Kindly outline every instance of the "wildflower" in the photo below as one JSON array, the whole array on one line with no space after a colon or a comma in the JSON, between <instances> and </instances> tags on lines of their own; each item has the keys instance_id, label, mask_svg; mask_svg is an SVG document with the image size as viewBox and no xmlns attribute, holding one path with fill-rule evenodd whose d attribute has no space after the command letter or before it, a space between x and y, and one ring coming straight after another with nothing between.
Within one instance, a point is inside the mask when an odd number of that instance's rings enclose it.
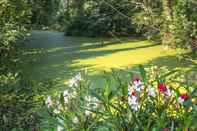
<instances>
[{"instance_id":1,"label":"wildflower","mask_svg":"<svg viewBox=\"0 0 197 131\"><path fill-rule=\"evenodd\" d=\"M167 97L168 97L172 96L172 93L170 89L168 89L164 92Z\"/></svg>"},{"instance_id":2,"label":"wildflower","mask_svg":"<svg viewBox=\"0 0 197 131\"><path fill-rule=\"evenodd\" d=\"M134 76L133 78L133 82L137 82L137 83L141 81L139 77L138 76Z\"/></svg>"},{"instance_id":3,"label":"wildflower","mask_svg":"<svg viewBox=\"0 0 197 131\"><path fill-rule=\"evenodd\" d=\"M137 97L137 93L134 91L130 94L133 96Z\"/></svg>"},{"instance_id":4,"label":"wildflower","mask_svg":"<svg viewBox=\"0 0 197 131\"><path fill-rule=\"evenodd\" d=\"M139 77L136 76L134 77L133 78L134 89L139 92L141 91L142 88L143 90L143 85Z\"/></svg>"},{"instance_id":5,"label":"wildflower","mask_svg":"<svg viewBox=\"0 0 197 131\"><path fill-rule=\"evenodd\" d=\"M60 110L58 109L54 109L53 113L58 114L60 113Z\"/></svg>"},{"instance_id":6,"label":"wildflower","mask_svg":"<svg viewBox=\"0 0 197 131\"><path fill-rule=\"evenodd\" d=\"M68 83L69 87L77 86L77 82L75 78L71 78L73 79L70 79Z\"/></svg>"},{"instance_id":7,"label":"wildflower","mask_svg":"<svg viewBox=\"0 0 197 131\"><path fill-rule=\"evenodd\" d=\"M130 92L128 98L128 103L133 110L136 111L138 110L139 106L137 95L137 93L133 90L131 91Z\"/></svg>"},{"instance_id":8,"label":"wildflower","mask_svg":"<svg viewBox=\"0 0 197 131\"><path fill-rule=\"evenodd\" d=\"M53 100L52 102L51 96L48 96L46 100L45 99L45 103L49 109L53 104Z\"/></svg>"},{"instance_id":9,"label":"wildflower","mask_svg":"<svg viewBox=\"0 0 197 131\"><path fill-rule=\"evenodd\" d=\"M96 110L94 109L98 108L99 104L99 101L96 97L86 96L85 99L87 103L86 105L87 109L86 111L85 109L85 115L88 116L93 112L89 111L90 110Z\"/></svg>"},{"instance_id":10,"label":"wildflower","mask_svg":"<svg viewBox=\"0 0 197 131\"><path fill-rule=\"evenodd\" d=\"M73 120L73 121L74 124L78 124L79 122L79 121L78 117L74 117Z\"/></svg>"},{"instance_id":11,"label":"wildflower","mask_svg":"<svg viewBox=\"0 0 197 131\"><path fill-rule=\"evenodd\" d=\"M75 77L76 81L81 81L82 79L81 73L78 73Z\"/></svg>"},{"instance_id":12,"label":"wildflower","mask_svg":"<svg viewBox=\"0 0 197 131\"><path fill-rule=\"evenodd\" d=\"M63 127L59 125L57 127L57 131L62 131L63 129Z\"/></svg>"},{"instance_id":13,"label":"wildflower","mask_svg":"<svg viewBox=\"0 0 197 131\"><path fill-rule=\"evenodd\" d=\"M178 99L179 103L181 103L181 104L189 98L188 93L184 93L180 94L180 95Z\"/></svg>"},{"instance_id":14,"label":"wildflower","mask_svg":"<svg viewBox=\"0 0 197 131\"><path fill-rule=\"evenodd\" d=\"M86 116L90 116L92 112L88 110L85 110L85 114Z\"/></svg>"},{"instance_id":15,"label":"wildflower","mask_svg":"<svg viewBox=\"0 0 197 131\"><path fill-rule=\"evenodd\" d=\"M68 83L69 87L71 87L75 86L75 88L78 84L78 82L82 80L81 72L80 74L79 72L76 76L71 79L70 79Z\"/></svg>"},{"instance_id":16,"label":"wildflower","mask_svg":"<svg viewBox=\"0 0 197 131\"><path fill-rule=\"evenodd\" d=\"M159 92L163 92L163 93L167 91L167 88L165 84L164 83L160 83L159 82L158 87Z\"/></svg>"},{"instance_id":17,"label":"wildflower","mask_svg":"<svg viewBox=\"0 0 197 131\"><path fill-rule=\"evenodd\" d=\"M128 103L133 110L136 111L139 109L139 104L136 96L129 96L128 99Z\"/></svg>"},{"instance_id":18,"label":"wildflower","mask_svg":"<svg viewBox=\"0 0 197 131\"><path fill-rule=\"evenodd\" d=\"M150 86L148 89L148 96L155 97L156 96L155 89L154 88Z\"/></svg>"},{"instance_id":19,"label":"wildflower","mask_svg":"<svg viewBox=\"0 0 197 131\"><path fill-rule=\"evenodd\" d=\"M70 94L69 94L68 90L66 90L63 92L64 102L66 105L68 103L70 98Z\"/></svg>"}]
</instances>

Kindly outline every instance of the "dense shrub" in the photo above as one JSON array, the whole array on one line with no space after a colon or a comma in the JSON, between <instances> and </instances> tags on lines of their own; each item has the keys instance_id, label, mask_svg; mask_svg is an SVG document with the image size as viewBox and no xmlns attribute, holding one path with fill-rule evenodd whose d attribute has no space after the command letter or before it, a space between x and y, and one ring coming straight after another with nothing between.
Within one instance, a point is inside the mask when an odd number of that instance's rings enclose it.
<instances>
[{"instance_id":1,"label":"dense shrub","mask_svg":"<svg viewBox=\"0 0 197 131\"><path fill-rule=\"evenodd\" d=\"M189 128L193 130L197 129L195 122L196 120L196 89L192 87L187 87L187 85L174 86L178 84L170 82L175 79L173 74L176 74L176 70L169 72L163 71L157 68L151 68L146 71L141 65L139 68L139 72L127 72L128 74L121 76L118 72L113 72L112 75L105 74L104 77L106 80L104 87L96 88L90 88L91 84L84 76L84 73L78 74L68 82L69 88L58 95L60 97L48 96L46 99L46 106L50 109L48 110L53 117L49 118L53 124L54 129L62 130L66 129L71 130L143 130L176 130ZM178 79L182 82L182 77ZM128 77L132 77L129 81Z\"/></svg>"},{"instance_id":2,"label":"dense shrub","mask_svg":"<svg viewBox=\"0 0 197 131\"><path fill-rule=\"evenodd\" d=\"M0 18L1 16L0 25L0 59L1 63L0 70L1 75L2 73L4 74L8 73L9 65L13 65L14 64L11 57L15 56L17 52L16 51L16 41L24 37L27 32L26 33L25 24L29 23L28 19L31 12L28 3L22 0L18 0L14 1L10 0L5 0L7 1L1 1L0 4Z\"/></svg>"},{"instance_id":3,"label":"dense shrub","mask_svg":"<svg viewBox=\"0 0 197 131\"><path fill-rule=\"evenodd\" d=\"M197 26L196 22L197 20L197 16L195 12L197 11L197 7L196 9L197 4L195 0L176 0L172 1L168 0L163 0L143 1L133 0L135 4L137 9L135 13L134 19L134 23L136 24L139 31L143 32L144 35L149 39L156 40L162 42L163 44L173 48L180 48L189 49L195 53L197 45L196 41L197 31L196 32Z\"/></svg>"},{"instance_id":4,"label":"dense shrub","mask_svg":"<svg viewBox=\"0 0 197 131\"><path fill-rule=\"evenodd\" d=\"M195 52L196 48L197 50L197 45L196 41L197 37L197 25L196 20L197 22L197 16L195 12L197 11L197 8L193 7L196 6L197 6L197 3L191 0L189 1L185 1L177 0L174 4L172 8L172 20L170 20L170 22L164 24L167 24L165 28L164 35L164 36L168 36L163 38L163 43L175 48L184 48L193 50Z\"/></svg>"},{"instance_id":5,"label":"dense shrub","mask_svg":"<svg viewBox=\"0 0 197 131\"><path fill-rule=\"evenodd\" d=\"M29 18L31 14L31 9L28 1L22 0L4 0L0 2L0 61L0 131L9 131L14 129L18 131L21 130L35 130L39 122L37 112L40 107L41 107L42 103L42 91L45 86L37 84L29 80L28 76L24 76L20 57L21 53L22 42L27 34L26 26L27 28L29 23Z\"/></svg>"},{"instance_id":6,"label":"dense shrub","mask_svg":"<svg viewBox=\"0 0 197 131\"><path fill-rule=\"evenodd\" d=\"M1 75L0 78L0 130L5 131L9 131L14 129L18 131L21 130L36 130L38 127L40 121L40 117L38 114L39 109L42 107L43 103L43 91L47 90L43 87L47 87L42 84L38 84L29 80L26 78L21 77L16 74L12 74L10 73L7 75Z\"/></svg>"}]
</instances>

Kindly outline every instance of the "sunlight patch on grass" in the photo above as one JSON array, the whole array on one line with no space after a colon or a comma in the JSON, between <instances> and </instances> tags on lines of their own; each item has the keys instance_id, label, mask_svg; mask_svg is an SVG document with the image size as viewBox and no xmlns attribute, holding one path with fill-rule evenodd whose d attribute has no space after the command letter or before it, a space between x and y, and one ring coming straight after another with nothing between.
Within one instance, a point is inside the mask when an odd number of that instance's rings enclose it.
<instances>
[{"instance_id":1,"label":"sunlight patch on grass","mask_svg":"<svg viewBox=\"0 0 197 131\"><path fill-rule=\"evenodd\" d=\"M122 49L134 48L138 47L151 45L152 44L148 41L143 41L144 40L140 41L131 41L123 43L119 43L111 44L107 45L109 44L105 44L102 48L102 46L99 48L88 49L83 51L83 52L96 51L105 51L109 50Z\"/></svg>"},{"instance_id":2,"label":"sunlight patch on grass","mask_svg":"<svg viewBox=\"0 0 197 131\"><path fill-rule=\"evenodd\" d=\"M137 64L143 64L148 62L149 61L158 57L174 55L178 52L171 50L165 51L162 47L161 45L151 46L153 44L147 41L139 41L137 42L131 42L119 44L112 45L106 46L102 48L98 48L85 50L83 50L87 52L90 51L107 51L114 50L114 53L109 54L107 55L99 56L91 58L83 59L78 59L73 62L75 63L70 66L85 65L89 65L90 67L89 66L90 69L98 71L107 70L107 71L111 69L112 68L125 68L130 67ZM117 49L117 53L116 51Z\"/></svg>"}]
</instances>

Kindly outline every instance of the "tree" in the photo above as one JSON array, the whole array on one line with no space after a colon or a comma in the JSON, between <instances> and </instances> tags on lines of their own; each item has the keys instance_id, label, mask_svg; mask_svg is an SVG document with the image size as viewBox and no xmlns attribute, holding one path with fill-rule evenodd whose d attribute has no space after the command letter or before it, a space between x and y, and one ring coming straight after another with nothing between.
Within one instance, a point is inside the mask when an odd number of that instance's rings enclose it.
<instances>
[{"instance_id":1,"label":"tree","mask_svg":"<svg viewBox=\"0 0 197 131\"><path fill-rule=\"evenodd\" d=\"M33 0L31 1L32 15L31 20L32 24L35 24L37 26L41 26L41 25L45 26L49 26L55 23L57 18L57 13L59 10L60 2L62 1L58 0Z\"/></svg>"},{"instance_id":2,"label":"tree","mask_svg":"<svg viewBox=\"0 0 197 131\"><path fill-rule=\"evenodd\" d=\"M28 23L29 23L29 19L31 12L30 6L29 5L27 1L23 0L4 0L0 2L0 19L1 17L0 24L0 61L5 64L3 66L1 63L1 67L0 71L1 73L4 72L5 74L5 68L7 68L6 63L9 62L8 58L13 55L15 48L14 49L15 43L19 38L20 38L24 36L26 30L25 28Z\"/></svg>"},{"instance_id":3,"label":"tree","mask_svg":"<svg viewBox=\"0 0 197 131\"><path fill-rule=\"evenodd\" d=\"M196 4L195 2L194 4L192 0L175 0L171 8L171 18L169 21L169 22L164 23L165 27L164 25L163 31L165 31L164 34L167 33L168 33L168 39L166 39L165 35L163 38L163 43L169 45L170 47L177 48L182 48L191 49L194 53L196 50L197 45L196 43L197 33L196 28L197 30L196 21L197 20L196 18L197 16L195 12L197 11L197 8L196 8L192 6ZM164 8L165 10L163 11L166 11L166 8ZM167 17L163 17L166 18L167 20Z\"/></svg>"},{"instance_id":4,"label":"tree","mask_svg":"<svg viewBox=\"0 0 197 131\"><path fill-rule=\"evenodd\" d=\"M104 36L112 34L121 35L126 35L134 33L136 33L135 29L132 24L132 17L131 19L132 14L133 14L131 9L134 8L133 4L128 0L121 0L123 1L115 0L107 0L109 1L101 0L85 0L78 2L80 1L73 0L72 2L71 0L72 5L70 9L70 14L71 18L66 21L69 21L67 26L66 24L66 28L65 30L67 35L76 35L97 36Z\"/></svg>"},{"instance_id":5,"label":"tree","mask_svg":"<svg viewBox=\"0 0 197 131\"><path fill-rule=\"evenodd\" d=\"M175 1L167 0L152 0L154 1L146 0L133 0L133 2L138 10L136 10L135 17L134 16L135 21L134 21L140 31L144 33L148 38L152 38L154 40L158 40L162 42L163 44L173 48L184 48L192 50L194 53L197 49L197 45L196 41L197 37L197 23L196 25L197 18L197 14L194 12L197 12L197 2L194 0L173 0Z\"/></svg>"}]
</instances>

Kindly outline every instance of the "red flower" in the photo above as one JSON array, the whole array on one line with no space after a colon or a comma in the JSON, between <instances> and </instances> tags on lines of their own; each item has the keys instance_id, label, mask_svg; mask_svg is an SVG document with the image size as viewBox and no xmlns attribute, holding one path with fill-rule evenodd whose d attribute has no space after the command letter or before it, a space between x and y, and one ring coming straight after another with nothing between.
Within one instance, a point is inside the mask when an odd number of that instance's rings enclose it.
<instances>
[{"instance_id":1,"label":"red flower","mask_svg":"<svg viewBox=\"0 0 197 131\"><path fill-rule=\"evenodd\" d=\"M180 94L181 99L186 100L189 98L188 93L184 93Z\"/></svg>"},{"instance_id":2,"label":"red flower","mask_svg":"<svg viewBox=\"0 0 197 131\"><path fill-rule=\"evenodd\" d=\"M158 87L159 92L166 92L167 90L166 85L164 83L160 83L159 82Z\"/></svg>"},{"instance_id":3,"label":"red flower","mask_svg":"<svg viewBox=\"0 0 197 131\"><path fill-rule=\"evenodd\" d=\"M137 96L137 93L134 91L132 91L131 95L133 96Z\"/></svg>"}]
</instances>

